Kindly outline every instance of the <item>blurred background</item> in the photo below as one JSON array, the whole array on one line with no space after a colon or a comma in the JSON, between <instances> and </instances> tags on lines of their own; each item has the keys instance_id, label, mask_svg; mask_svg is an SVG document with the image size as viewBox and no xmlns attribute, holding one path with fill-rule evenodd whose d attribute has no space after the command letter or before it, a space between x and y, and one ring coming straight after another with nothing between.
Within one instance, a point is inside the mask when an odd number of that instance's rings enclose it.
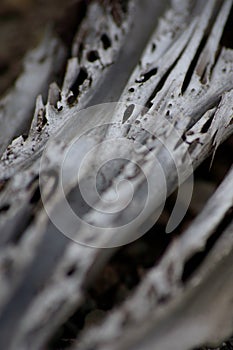
<instances>
[{"instance_id":1,"label":"blurred background","mask_svg":"<svg viewBox=\"0 0 233 350\"><path fill-rule=\"evenodd\" d=\"M45 29L53 23L62 32L62 27L66 25L62 22L70 8L71 7L78 3L78 0L1 0L0 3L0 67L0 96L6 92L20 73L22 69L22 59L27 51L38 44L42 37ZM70 17L72 17L72 10L70 13Z\"/></svg>"}]
</instances>

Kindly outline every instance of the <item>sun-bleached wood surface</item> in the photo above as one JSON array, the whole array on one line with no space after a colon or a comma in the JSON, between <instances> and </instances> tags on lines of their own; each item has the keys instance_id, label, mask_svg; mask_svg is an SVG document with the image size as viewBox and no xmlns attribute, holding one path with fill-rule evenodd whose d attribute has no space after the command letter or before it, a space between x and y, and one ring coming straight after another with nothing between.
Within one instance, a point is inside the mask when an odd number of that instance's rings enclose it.
<instances>
[{"instance_id":1,"label":"sun-bleached wood surface","mask_svg":"<svg viewBox=\"0 0 233 350\"><path fill-rule=\"evenodd\" d=\"M115 247L135 238L134 233L162 205L163 197L156 187L149 194L149 204L144 216L124 231L123 241L115 240L117 229L110 235L97 228L102 223L123 225L128 216L136 215L145 194L142 190L146 182L157 183L156 167L151 156L156 157L162 165L166 180L167 196L179 186L174 161L179 172L181 182L185 181L196 167L219 147L233 132L232 100L233 96L233 50L224 46L225 28L232 6L231 0L188 1L181 0L171 1L165 11L162 5L155 0L143 2L131 1L122 2L94 1L89 4L86 14L74 40L61 89L55 82L50 85L47 103L38 95L29 134L12 140L22 125L28 122L35 95L43 92L55 66L59 68L65 56L61 43L49 34L40 46L25 61L25 71L9 94L2 101L4 107L0 112L1 134L2 156L0 164L0 281L0 341L4 349L42 349L63 322L82 304L86 289L115 250L99 247ZM79 349L190 349L208 342L221 341L232 332L231 314L226 317L232 298L232 221L233 180L231 171L198 217L167 250L159 263L143 278L134 294L96 329L87 329L73 347ZM111 138L127 140L126 146L117 144L103 152L107 157L129 159L132 163L143 164L146 178L127 162L118 159L112 167L102 169L101 179L97 185L103 200L108 199L115 187L113 181L130 180L135 188L131 211L100 216L93 208L85 207L83 218L97 227L95 236L81 222L77 228L70 221L69 228L75 231L75 239L84 244L76 244L61 234L48 218L41 201L38 176L45 179L44 193L50 210L60 204L61 196L53 171L82 127L86 131L71 161L82 155L83 149L100 144ZM85 117L85 108L100 103L118 100L120 104L107 107L106 111L114 107L111 122L107 127L92 129L93 120ZM213 246L197 270L184 282L182 276L186 262L205 248L207 242L211 237L215 237ZM66 193L71 200L78 178L67 179ZM49 151L41 169L41 155L49 140ZM89 167L83 171L83 183L88 185ZM83 209L83 203L75 198L76 211ZM143 147L138 150L130 147L132 142ZM123 187L117 194L128 197ZM95 164L103 158L96 156ZM100 204L94 197L93 204ZM32 81L37 83L31 90ZM213 302L219 306L212 309ZM222 321L221 330L217 325Z\"/></svg>"}]
</instances>

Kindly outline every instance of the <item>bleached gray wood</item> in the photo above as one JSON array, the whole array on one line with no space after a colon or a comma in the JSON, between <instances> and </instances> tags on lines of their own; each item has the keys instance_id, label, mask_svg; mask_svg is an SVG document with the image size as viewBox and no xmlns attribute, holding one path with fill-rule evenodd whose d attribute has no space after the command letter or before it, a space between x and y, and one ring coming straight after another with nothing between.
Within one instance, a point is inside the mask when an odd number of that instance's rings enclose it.
<instances>
[{"instance_id":1,"label":"bleached gray wood","mask_svg":"<svg viewBox=\"0 0 233 350\"><path fill-rule=\"evenodd\" d=\"M31 114L34 108L36 99L39 93L46 95L47 86L61 68L65 61L66 54L66 50L60 39L56 38L52 33L47 31L42 41L37 48L28 53L24 61L23 71L22 73L16 82L14 88L7 93L0 101L0 128L1 132L0 139L0 155L1 155L12 139L22 133L27 131L28 127L27 126L31 118Z\"/></svg>"},{"instance_id":2,"label":"bleached gray wood","mask_svg":"<svg viewBox=\"0 0 233 350\"><path fill-rule=\"evenodd\" d=\"M232 330L231 315L228 316L227 310L230 306L232 295L232 279L233 269L230 265L223 270L227 260L231 261L233 242L233 226L229 216L233 203L233 168L216 192L209 200L204 209L185 232L173 242L165 253L160 263L149 271L135 292L98 327L86 331L83 336L73 348L78 349L88 349L92 347L96 349L149 349L153 348L180 349L189 349L209 343L213 345L219 343L231 335ZM208 240L217 230L223 230L224 232L210 252L206 252L206 257L200 268L198 268L187 282L181 281L186 262L192 257L199 252L205 251ZM220 226L227 218L230 223L221 229ZM221 276L217 274L220 270L224 271ZM221 323L221 331L217 325ZM215 301L219 299L219 304Z\"/></svg>"},{"instance_id":3,"label":"bleached gray wood","mask_svg":"<svg viewBox=\"0 0 233 350\"><path fill-rule=\"evenodd\" d=\"M4 320L4 307L12 297L23 281L24 272L30 265L36 255L40 253L39 247L43 242L44 225L47 224L47 217L34 204L34 210L39 211L35 220L35 224L30 225L26 219L31 217L32 206L29 201L38 185L37 179L39 167L39 161L38 159L40 146L44 144L48 137L47 130L43 131L47 126L41 125L42 118L45 108L49 110L50 123L55 114L54 109L50 107L49 103L45 107L40 96L37 100L35 115L29 137L25 142L21 137L14 141L5 154L3 158L1 172L2 177L1 184L3 190L1 196L1 202L4 206L10 199L10 211L2 211L1 220L3 234L1 238L2 247L1 252L1 264L2 268L1 273L1 292L2 320ZM59 90L55 84L52 84L49 94L49 102L55 105L59 96ZM18 309L15 309L15 318L13 317L9 320L10 325L3 321L8 331L13 331L15 322L19 316ZM138 22L143 24L146 30L150 30L147 17L140 19L142 7L137 13ZM154 25L154 16L150 12L149 2L144 2L147 7L145 13L150 19L151 25ZM67 108L63 116L71 118L73 114L80 108L75 106L73 112L71 108ZM67 242L59 237L57 233L53 239L54 243L60 239L60 245L66 246ZM56 253L56 246L45 237L44 245L50 249L53 245ZM44 259L40 262L46 266L45 271L49 270L47 266L48 260ZM61 318L65 318L62 312L56 322L56 324L61 322ZM2 328L2 334L5 342L10 341L3 336L6 334ZM17 223L25 222L25 226L22 229ZM117 45L114 44L115 55L118 55ZM51 334L53 329L52 323L48 333ZM60 127L63 121L61 117L58 121ZM40 286L40 274L36 278ZM141 36L141 41L145 40L146 36ZM43 336L39 342L45 342ZM33 340L33 347L37 346ZM9 279L9 271L11 271L11 275ZM155 5L158 9L162 7ZM128 15L132 16L130 10ZM17 239L17 243L15 246L15 239ZM26 310L23 305L22 310ZM128 46L132 49L133 45ZM41 253L44 255L44 249ZM114 27L114 23L110 24ZM48 254L53 255L49 251ZM69 266L69 259L67 263Z\"/></svg>"},{"instance_id":4,"label":"bleached gray wood","mask_svg":"<svg viewBox=\"0 0 233 350\"><path fill-rule=\"evenodd\" d=\"M97 89L106 91L107 76L111 69L110 65L117 62L120 49L127 44L125 35L133 19L131 9L120 27L113 21L109 12L105 13L99 4L93 4L90 8L86 18L74 42L72 57L69 61L67 71L61 91L55 84L51 85L47 105L38 97L35 112L28 139L24 141L21 136L13 142L3 156L0 166L1 176L1 204L11 206L8 210L3 211L0 220L3 234L0 239L0 277L1 281L0 308L1 313L0 322L3 346L13 349L41 348L61 323L81 304L85 286L91 283L97 272L114 251L110 250L100 250L72 243L59 234L49 221L40 203L34 204L30 202L38 185L39 164L41 152L49 137L58 135L62 142L55 138L50 156L46 165L49 170L62 156L72 140L69 134L68 122L77 115L80 109L88 105ZM124 103L116 110L114 121L124 122L117 128L108 128L109 135L123 136L128 140L133 138L140 143L146 141L152 151L163 163L168 182L168 195L176 188L177 184L170 159L164 157L164 150L158 142L146 134L142 129L147 129L165 143L172 152L182 174L182 181L193 171L189 167L191 159L195 168L222 142L232 133L232 96L233 80L231 75L233 58L232 50L223 48L216 62L216 55L220 38L233 1L207 1L203 10L203 1L173 1L173 7L166 12L147 46L139 64L135 69L125 87L120 99ZM136 204L140 201L140 187L145 181L133 171L130 166L123 166L120 175L116 176L117 167L105 173L107 180L134 177ZM101 234L93 236L80 226L77 238L94 246L107 246L115 243L112 239ZM125 147L124 155L135 161L145 159L148 176L153 180L153 164L150 160L149 151L139 154ZM55 178L48 176L48 187L52 188L50 203L51 207L57 205L61 196L53 182ZM118 35L118 42L112 41L112 46L105 51L99 38L103 30L112 38ZM208 40L193 70L189 72L189 67L195 56L199 45L208 32ZM88 76L79 87L79 91L74 92L72 86L80 72L82 66L87 70ZM103 133L90 133L84 143L97 143L103 140ZM156 196L144 220L161 205L161 197ZM91 63L86 58L90 50L97 50L101 59ZM97 216L93 210L88 210L86 218L97 223L106 218ZM181 144L169 127L168 121L175 126L185 141ZM103 199L113 190L106 180L102 187ZM144 333L149 332L150 325L145 321L145 327L139 335L138 346L144 338ZM121 331L111 320L109 338ZM127 108L133 104L139 104L129 118L125 118ZM148 347L161 340L151 337L142 346ZM104 21L94 22L93 15L97 10ZM134 345L134 330L128 334L130 344ZM112 220L121 224L122 218L117 213ZM71 191L77 182L75 178L73 183L68 184L67 192ZM129 239L136 227L131 226L131 230L125 233ZM122 338L122 345L128 347L128 339ZM199 340L204 341L209 339L206 332ZM187 247L183 257L184 261L190 252ZM172 311L168 308L167 314L173 321ZM214 18L215 6L219 11L216 19ZM84 49L80 51L80 42L84 42ZM139 289L147 286L145 279ZM149 113L145 114L143 107L149 108ZM147 309L142 302L143 311L146 315ZM93 125L91 121L87 121L86 127ZM114 155L116 150L112 149L108 153ZM220 212L216 218L221 222ZM187 85L187 74L191 79ZM70 269L75 271L69 276ZM216 265L216 272L221 268ZM225 213L225 205L221 210ZM210 220L210 225L216 225Z\"/></svg>"}]
</instances>

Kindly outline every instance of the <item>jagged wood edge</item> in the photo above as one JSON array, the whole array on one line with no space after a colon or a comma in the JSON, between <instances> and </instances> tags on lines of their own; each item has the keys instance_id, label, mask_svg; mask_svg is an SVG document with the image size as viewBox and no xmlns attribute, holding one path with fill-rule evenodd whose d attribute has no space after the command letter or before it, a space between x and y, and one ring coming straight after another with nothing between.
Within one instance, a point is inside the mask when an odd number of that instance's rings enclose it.
<instances>
[{"instance_id":1,"label":"jagged wood edge","mask_svg":"<svg viewBox=\"0 0 233 350\"><path fill-rule=\"evenodd\" d=\"M47 30L41 43L33 50L26 55L23 64L23 71L22 73L15 83L14 87L0 100L0 128L1 132L0 139L0 154L2 157L2 154L13 138L22 131L31 119L31 114L34 108L36 99L38 94L45 93L48 85L55 75L61 68L65 61L66 57L66 49L64 45L51 31Z\"/></svg>"},{"instance_id":2,"label":"jagged wood edge","mask_svg":"<svg viewBox=\"0 0 233 350\"><path fill-rule=\"evenodd\" d=\"M66 74L61 92L59 90L56 84L52 84L49 92L48 103L44 107L41 97L38 97L34 117L28 138L24 141L22 137L16 138L4 154L0 165L1 181L1 201L4 207L6 202L11 208L1 216L1 226L18 212L22 202L21 194L26 194L25 200L29 201L32 192L27 190L35 180L39 173L39 163L35 161L40 155L45 144L50 136L51 136L58 130L81 109L87 104L90 97L95 91L100 83L104 78L108 71L109 66L113 64L124 41L126 34L129 29L132 18L132 3L130 3L129 10L129 14L124 20L120 27L114 22L110 13L102 8L97 2L90 6L86 19L80 29L75 40L74 45L73 54L76 54L77 49L82 43L82 56L79 54L78 60L75 56L69 60ZM102 59L91 62L87 61L86 56L91 51L98 51ZM103 48L103 43L99 38L103 33L112 40L112 46ZM84 69L88 74L86 78L78 88L77 84L80 79L80 74ZM100 18L99 22L93 22L93 16L100 11ZM74 94L74 89L73 85L75 85L76 93L76 101L72 101L73 107L70 104ZM88 27L92 28L88 35L86 28ZM31 172L30 165L35 162L32 166L33 170ZM105 17L105 22L100 19Z\"/></svg>"}]
</instances>

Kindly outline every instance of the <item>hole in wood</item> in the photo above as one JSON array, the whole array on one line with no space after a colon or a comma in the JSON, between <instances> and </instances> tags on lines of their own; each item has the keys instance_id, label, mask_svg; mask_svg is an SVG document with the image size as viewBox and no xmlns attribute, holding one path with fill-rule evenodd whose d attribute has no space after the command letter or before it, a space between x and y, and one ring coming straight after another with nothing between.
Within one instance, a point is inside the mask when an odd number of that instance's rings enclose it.
<instances>
[{"instance_id":1,"label":"hole in wood","mask_svg":"<svg viewBox=\"0 0 233 350\"><path fill-rule=\"evenodd\" d=\"M70 88L70 90L73 94L73 96L70 96L67 101L69 103L67 104L71 104L74 103L79 94L79 89L80 87L88 77L87 70L83 67L81 67L78 75L76 79Z\"/></svg>"},{"instance_id":2,"label":"hole in wood","mask_svg":"<svg viewBox=\"0 0 233 350\"><path fill-rule=\"evenodd\" d=\"M142 75L143 76L135 81L138 83L143 83L149 80L152 76L156 75L158 69L156 68L158 67L156 67L152 69L146 73Z\"/></svg>"},{"instance_id":3,"label":"hole in wood","mask_svg":"<svg viewBox=\"0 0 233 350\"><path fill-rule=\"evenodd\" d=\"M9 210L10 206L9 204L5 204L1 207L0 208L0 212L5 212Z\"/></svg>"},{"instance_id":4,"label":"hole in wood","mask_svg":"<svg viewBox=\"0 0 233 350\"><path fill-rule=\"evenodd\" d=\"M111 41L108 35L107 34L103 34L101 37L101 39L103 46L104 50L106 50L111 47Z\"/></svg>"},{"instance_id":5,"label":"hole in wood","mask_svg":"<svg viewBox=\"0 0 233 350\"><path fill-rule=\"evenodd\" d=\"M87 53L87 58L89 62L94 62L100 58L98 51L94 50L91 51Z\"/></svg>"},{"instance_id":6,"label":"hole in wood","mask_svg":"<svg viewBox=\"0 0 233 350\"><path fill-rule=\"evenodd\" d=\"M124 123L129 119L132 114L134 110L135 106L136 105L132 104L130 106L129 105L125 111L123 118L123 123Z\"/></svg>"},{"instance_id":7,"label":"hole in wood","mask_svg":"<svg viewBox=\"0 0 233 350\"><path fill-rule=\"evenodd\" d=\"M66 274L68 277L72 276L77 270L77 266L76 265L72 265L68 270Z\"/></svg>"}]
</instances>

